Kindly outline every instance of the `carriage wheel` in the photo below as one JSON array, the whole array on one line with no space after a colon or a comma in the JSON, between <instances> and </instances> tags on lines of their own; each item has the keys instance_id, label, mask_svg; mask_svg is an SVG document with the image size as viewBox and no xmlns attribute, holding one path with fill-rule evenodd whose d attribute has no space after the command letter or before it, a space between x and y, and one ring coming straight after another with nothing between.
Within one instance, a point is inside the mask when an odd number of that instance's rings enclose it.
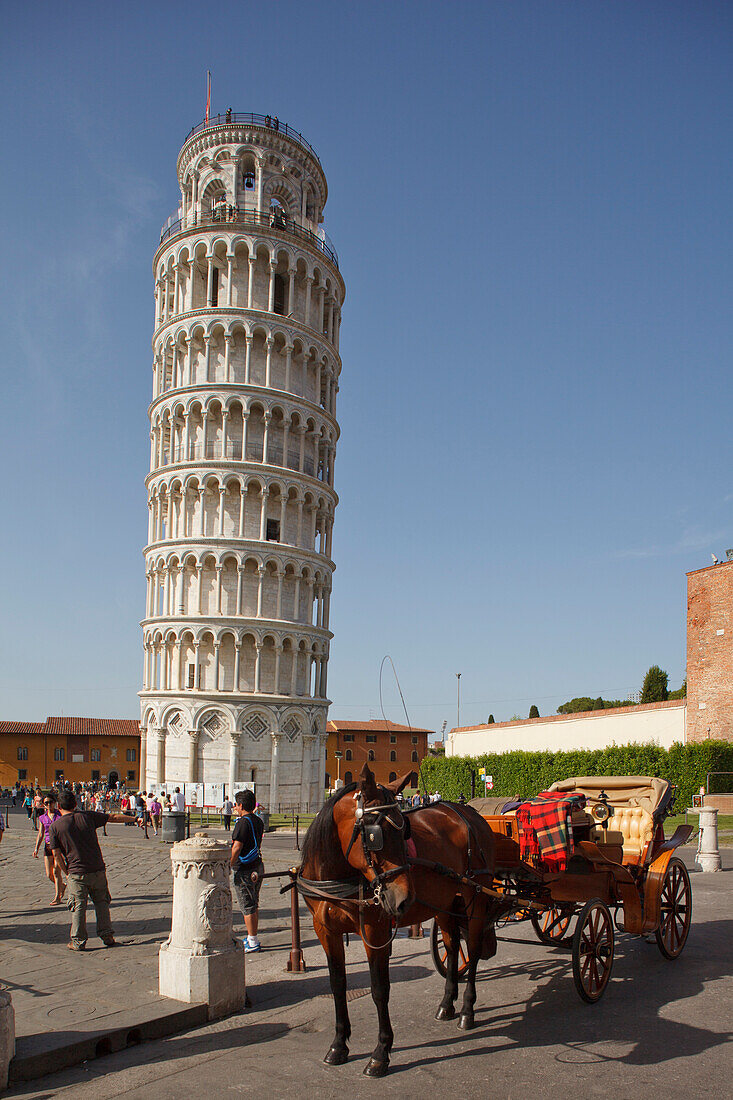
<instances>
[{"instance_id":1,"label":"carriage wheel","mask_svg":"<svg viewBox=\"0 0 733 1100\"><path fill-rule=\"evenodd\" d=\"M444 978L447 977L447 948L443 940L442 933L438 923L434 919L431 935L431 953L436 971ZM460 929L457 981L464 981L468 966L468 952L466 936L464 930Z\"/></svg>"},{"instance_id":2,"label":"carriage wheel","mask_svg":"<svg viewBox=\"0 0 733 1100\"><path fill-rule=\"evenodd\" d=\"M690 928L692 911L692 898L691 885L688 872L683 862L677 858L673 858L668 865L662 885L660 900L661 917L659 926L655 933L657 944L664 957L671 960L678 958L684 948Z\"/></svg>"},{"instance_id":3,"label":"carriage wheel","mask_svg":"<svg viewBox=\"0 0 733 1100\"><path fill-rule=\"evenodd\" d=\"M600 899L593 899L586 903L579 916L573 938L572 956L573 960L573 974L576 988L581 998L588 1003L595 1003L600 999L610 978L614 955L614 934L612 917L608 908Z\"/></svg>"},{"instance_id":4,"label":"carriage wheel","mask_svg":"<svg viewBox=\"0 0 733 1100\"><path fill-rule=\"evenodd\" d=\"M530 919L536 935L543 944L554 945L562 941L568 930L573 915L572 909L553 907L540 912L532 911L530 915Z\"/></svg>"}]
</instances>

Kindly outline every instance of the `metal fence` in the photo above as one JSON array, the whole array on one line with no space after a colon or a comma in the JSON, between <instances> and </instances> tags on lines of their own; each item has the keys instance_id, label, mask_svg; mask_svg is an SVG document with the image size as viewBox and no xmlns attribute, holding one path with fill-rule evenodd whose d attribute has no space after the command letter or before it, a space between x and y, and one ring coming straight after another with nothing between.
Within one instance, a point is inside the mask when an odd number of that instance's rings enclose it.
<instances>
[{"instance_id":1,"label":"metal fence","mask_svg":"<svg viewBox=\"0 0 733 1100\"><path fill-rule=\"evenodd\" d=\"M222 204L211 211L192 211L182 217L169 221L161 230L160 244L179 233L198 227L225 226L237 225L275 229L303 240L319 250L338 268L339 264L338 255L326 233L321 236L298 220L279 208L261 212L250 208L244 208L230 204Z\"/></svg>"},{"instance_id":2,"label":"metal fence","mask_svg":"<svg viewBox=\"0 0 733 1100\"><path fill-rule=\"evenodd\" d=\"M195 134L207 129L225 125L255 125L278 132L295 141L305 149L321 164L319 156L304 136L286 123L280 121L277 116L263 115L255 113L249 113L233 112L229 110L224 113L211 116L192 128L185 139L187 141Z\"/></svg>"}]
</instances>

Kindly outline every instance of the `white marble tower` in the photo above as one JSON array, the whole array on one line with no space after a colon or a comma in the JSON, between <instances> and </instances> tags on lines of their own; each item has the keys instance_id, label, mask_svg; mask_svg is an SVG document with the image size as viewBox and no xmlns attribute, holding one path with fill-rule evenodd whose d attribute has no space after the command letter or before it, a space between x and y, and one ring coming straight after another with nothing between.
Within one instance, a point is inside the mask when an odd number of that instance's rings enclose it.
<instances>
[{"instance_id":1,"label":"white marble tower","mask_svg":"<svg viewBox=\"0 0 733 1100\"><path fill-rule=\"evenodd\" d=\"M328 186L318 157L304 137L274 117L226 112L192 129L176 162L182 200L176 217L164 227L154 261L155 313L150 472L148 476L149 530L146 549L147 607L142 623L145 657L141 696L142 774L148 782L225 782L230 792L253 780L258 799L271 807L322 804L326 734L332 527L337 498L333 485L337 438L336 399L340 371L339 330L345 289L334 250L321 227Z\"/></svg>"}]
</instances>

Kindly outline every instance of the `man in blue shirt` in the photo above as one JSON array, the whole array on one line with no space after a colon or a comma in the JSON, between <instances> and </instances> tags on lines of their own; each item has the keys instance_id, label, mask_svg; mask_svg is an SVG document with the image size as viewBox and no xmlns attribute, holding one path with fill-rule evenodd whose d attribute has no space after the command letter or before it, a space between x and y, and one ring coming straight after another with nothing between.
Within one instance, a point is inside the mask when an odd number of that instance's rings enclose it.
<instances>
[{"instance_id":1,"label":"man in blue shirt","mask_svg":"<svg viewBox=\"0 0 733 1100\"><path fill-rule=\"evenodd\" d=\"M245 944L245 953L259 952L262 948L257 936L259 895L264 869L260 849L264 828L264 821L253 812L256 804L254 792L247 790L235 793L234 809L237 819L232 836L232 849L230 865L234 872L234 887L243 916L248 935Z\"/></svg>"}]
</instances>

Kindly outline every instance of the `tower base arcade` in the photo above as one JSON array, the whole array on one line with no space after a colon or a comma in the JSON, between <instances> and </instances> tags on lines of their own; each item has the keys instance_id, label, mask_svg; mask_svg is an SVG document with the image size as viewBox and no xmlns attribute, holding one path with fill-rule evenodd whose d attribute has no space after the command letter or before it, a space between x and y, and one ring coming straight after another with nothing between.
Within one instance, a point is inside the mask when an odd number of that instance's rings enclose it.
<instances>
[{"instance_id":1,"label":"tower base arcade","mask_svg":"<svg viewBox=\"0 0 733 1100\"><path fill-rule=\"evenodd\" d=\"M257 800L275 813L279 807L308 812L320 808L324 798L327 701L306 705L274 700L265 703L248 700L242 703L197 697L195 702L149 697L145 703L142 727L141 772L147 789L182 785L186 783L223 784L230 798L247 784L253 784Z\"/></svg>"}]
</instances>

